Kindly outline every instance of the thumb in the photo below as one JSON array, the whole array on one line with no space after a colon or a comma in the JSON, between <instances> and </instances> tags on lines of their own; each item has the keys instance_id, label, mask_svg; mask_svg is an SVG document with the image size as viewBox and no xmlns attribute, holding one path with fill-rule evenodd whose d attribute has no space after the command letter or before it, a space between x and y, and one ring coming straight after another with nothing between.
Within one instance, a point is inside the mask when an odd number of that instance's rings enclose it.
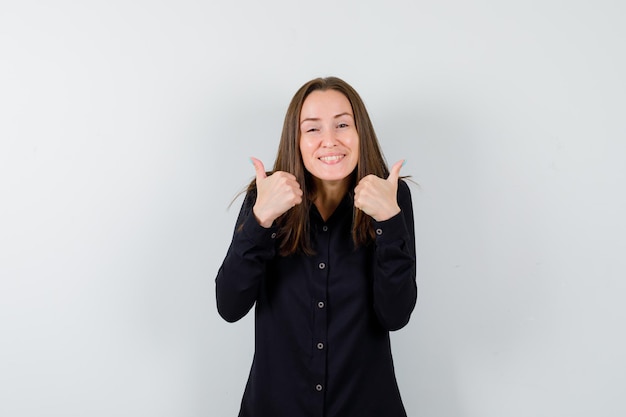
<instances>
[{"instance_id":1,"label":"thumb","mask_svg":"<svg viewBox=\"0 0 626 417\"><path fill-rule=\"evenodd\" d=\"M256 158L252 157L250 157L250 161L251 161L255 169L256 173L256 179L258 180L263 179L267 177L264 165L263 165L262 161Z\"/></svg>"},{"instance_id":2,"label":"thumb","mask_svg":"<svg viewBox=\"0 0 626 417\"><path fill-rule=\"evenodd\" d=\"M388 176L387 181L393 182L395 183L398 181L401 168L403 167L406 161L407 160L400 160L393 165L390 171L389 178Z\"/></svg>"}]
</instances>

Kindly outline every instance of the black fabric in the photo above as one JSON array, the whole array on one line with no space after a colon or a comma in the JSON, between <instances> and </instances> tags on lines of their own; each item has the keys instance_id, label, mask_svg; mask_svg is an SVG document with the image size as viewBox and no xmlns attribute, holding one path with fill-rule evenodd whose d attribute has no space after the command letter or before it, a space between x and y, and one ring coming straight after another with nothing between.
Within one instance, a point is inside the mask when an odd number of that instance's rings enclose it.
<instances>
[{"instance_id":1,"label":"black fabric","mask_svg":"<svg viewBox=\"0 0 626 417\"><path fill-rule=\"evenodd\" d=\"M225 320L233 322L246 315L255 303L255 354L241 406L239 417L406 417L396 381L390 346L389 331L399 329L407 324L417 299L414 223L410 192L405 182L399 180L398 199L401 213L384 222L373 222L377 235L376 241L365 247L355 248L351 236L353 209L352 195L348 194L330 218L325 223L313 205L311 212L311 237L316 256L297 255L282 257L277 254L276 228L262 228L251 213L255 198L254 192L247 195L238 218L233 239L216 279L216 288L218 311Z\"/></svg>"}]
</instances>

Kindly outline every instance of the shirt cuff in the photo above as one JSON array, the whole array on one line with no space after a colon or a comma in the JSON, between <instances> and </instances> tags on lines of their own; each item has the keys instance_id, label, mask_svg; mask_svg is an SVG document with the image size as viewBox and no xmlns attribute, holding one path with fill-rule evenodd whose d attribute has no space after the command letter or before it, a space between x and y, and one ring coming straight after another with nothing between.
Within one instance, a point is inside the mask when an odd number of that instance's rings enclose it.
<instances>
[{"instance_id":1,"label":"shirt cuff","mask_svg":"<svg viewBox=\"0 0 626 417\"><path fill-rule=\"evenodd\" d=\"M248 215L242 227L242 232L247 239L259 246L273 246L277 236L278 228L274 225L269 228L266 228L260 225L251 211Z\"/></svg>"},{"instance_id":2,"label":"shirt cuff","mask_svg":"<svg viewBox=\"0 0 626 417\"><path fill-rule=\"evenodd\" d=\"M373 220L373 225L376 236L376 245L382 245L401 240L407 240L407 229L403 213L401 212L387 220L380 222Z\"/></svg>"}]
</instances>

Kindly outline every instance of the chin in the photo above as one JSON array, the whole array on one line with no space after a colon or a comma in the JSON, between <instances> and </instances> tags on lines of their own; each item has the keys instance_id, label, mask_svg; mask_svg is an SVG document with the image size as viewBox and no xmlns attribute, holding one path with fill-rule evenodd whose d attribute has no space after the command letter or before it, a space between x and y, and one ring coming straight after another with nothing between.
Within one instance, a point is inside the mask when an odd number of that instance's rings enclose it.
<instances>
[{"instance_id":1,"label":"chin","mask_svg":"<svg viewBox=\"0 0 626 417\"><path fill-rule=\"evenodd\" d=\"M312 175L319 180L323 181L332 182L339 182L350 179L351 174L355 171L349 171L351 172L335 173L317 173L320 175L312 174Z\"/></svg>"}]
</instances>

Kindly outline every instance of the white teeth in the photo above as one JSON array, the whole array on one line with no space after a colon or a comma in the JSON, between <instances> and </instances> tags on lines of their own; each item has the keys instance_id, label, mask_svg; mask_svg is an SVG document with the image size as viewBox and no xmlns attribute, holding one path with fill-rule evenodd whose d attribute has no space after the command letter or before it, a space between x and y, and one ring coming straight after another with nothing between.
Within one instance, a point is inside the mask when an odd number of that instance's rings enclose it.
<instances>
[{"instance_id":1,"label":"white teeth","mask_svg":"<svg viewBox=\"0 0 626 417\"><path fill-rule=\"evenodd\" d=\"M333 156L327 156L319 158L321 161L328 162L332 162L337 161L343 158L343 156L341 155L337 155Z\"/></svg>"}]
</instances>

